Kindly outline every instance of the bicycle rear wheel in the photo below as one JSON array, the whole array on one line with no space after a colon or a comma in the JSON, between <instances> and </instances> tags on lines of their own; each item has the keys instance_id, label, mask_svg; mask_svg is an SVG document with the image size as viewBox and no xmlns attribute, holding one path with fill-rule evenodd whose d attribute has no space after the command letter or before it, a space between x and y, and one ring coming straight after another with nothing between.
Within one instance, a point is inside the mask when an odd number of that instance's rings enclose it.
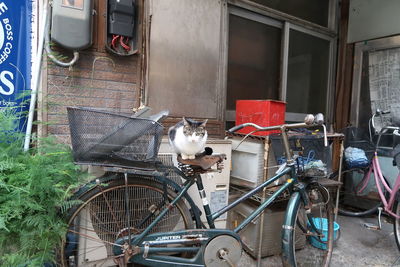
<instances>
[{"instance_id":1,"label":"bicycle rear wheel","mask_svg":"<svg viewBox=\"0 0 400 267\"><path fill-rule=\"evenodd\" d=\"M376 200L367 199L372 193L366 193L362 194L357 192L363 181L355 183L353 179L362 178L369 169L358 168L342 171L342 178L345 182L345 188L342 192L340 198L341 202L339 207L338 212L341 215L353 217L361 217L371 215L376 213L378 209L382 204L378 196L376 195ZM361 201L358 200L363 200L363 204L362 207L356 208L351 206Z\"/></svg>"},{"instance_id":2,"label":"bicycle rear wheel","mask_svg":"<svg viewBox=\"0 0 400 267\"><path fill-rule=\"evenodd\" d=\"M309 209L306 209L303 202L298 195L293 210L289 211L296 214L291 221L291 226L284 226L283 233L282 245L283 249L283 266L303 266L307 267L318 266L329 266L333 249L334 229L334 220L333 207L330 201L329 192L326 188L316 184L310 184L306 190L311 203ZM319 230L315 231L311 225L311 220ZM287 246L284 242L288 242ZM292 197L296 198L294 194Z\"/></svg>"},{"instance_id":3,"label":"bicycle rear wheel","mask_svg":"<svg viewBox=\"0 0 400 267\"><path fill-rule=\"evenodd\" d=\"M176 197L176 192L164 186L150 177L129 176L127 186L122 176L101 185L97 185L77 198L83 203L69 211L68 232L61 250L62 260L62 266L113 266L118 265L118 260L112 251L115 240L126 236L139 234L152 222L158 212ZM151 233L183 230L193 228L193 222L188 208L182 198L153 229ZM129 206L129 216L127 211Z\"/></svg>"}]
</instances>

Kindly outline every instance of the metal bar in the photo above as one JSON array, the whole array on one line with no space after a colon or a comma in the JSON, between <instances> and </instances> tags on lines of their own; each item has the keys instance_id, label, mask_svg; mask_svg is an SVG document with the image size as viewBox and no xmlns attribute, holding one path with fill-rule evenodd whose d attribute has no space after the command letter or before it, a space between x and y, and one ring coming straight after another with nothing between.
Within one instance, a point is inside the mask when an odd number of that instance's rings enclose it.
<instances>
[{"instance_id":1,"label":"metal bar","mask_svg":"<svg viewBox=\"0 0 400 267\"><path fill-rule=\"evenodd\" d=\"M342 173L341 174L342 168L343 153L344 149L343 140L344 139L340 140L340 150L339 161L338 180L339 184L337 190L335 207L334 214L334 221L337 221L338 210L340 191L341 187Z\"/></svg>"},{"instance_id":2,"label":"metal bar","mask_svg":"<svg viewBox=\"0 0 400 267\"><path fill-rule=\"evenodd\" d=\"M286 156L286 160L287 164L294 164L290 150L290 148L288 136L285 128L282 125L281 131L283 144Z\"/></svg>"},{"instance_id":3,"label":"metal bar","mask_svg":"<svg viewBox=\"0 0 400 267\"><path fill-rule=\"evenodd\" d=\"M202 247L150 247L148 251L149 254L154 253L161 253L172 252L176 253L181 252L196 252ZM142 253L144 252L144 248L140 248L140 253Z\"/></svg>"},{"instance_id":4,"label":"metal bar","mask_svg":"<svg viewBox=\"0 0 400 267\"><path fill-rule=\"evenodd\" d=\"M216 90L217 92L217 99L220 99L220 102L218 106L217 114L217 119L220 119L221 121L225 121L229 120L229 116L225 113L226 109L227 82L228 65L228 61L229 33L228 35L229 27L229 13L228 6L226 0L222 0L221 3L221 18L220 25L221 23L220 48L220 56L219 60L220 62L218 70L219 71L218 75L219 85L220 90Z\"/></svg>"},{"instance_id":5,"label":"metal bar","mask_svg":"<svg viewBox=\"0 0 400 267\"><path fill-rule=\"evenodd\" d=\"M215 228L214 220L213 220L211 212L209 205L204 188L202 181L202 179L200 175L197 175L196 181L197 187L200 195L201 201L202 199L203 206L205 213L206 218L210 228Z\"/></svg>"},{"instance_id":6,"label":"metal bar","mask_svg":"<svg viewBox=\"0 0 400 267\"><path fill-rule=\"evenodd\" d=\"M316 32L312 30L299 25L291 24L290 23L290 28L300 32L305 33L312 36L318 37L318 38L330 41L335 39L337 37L329 35L328 35L318 32Z\"/></svg>"},{"instance_id":7,"label":"metal bar","mask_svg":"<svg viewBox=\"0 0 400 267\"><path fill-rule=\"evenodd\" d=\"M263 242L264 222L264 218L265 216L264 209L261 213L260 217L259 232L259 238L257 258L257 267L261 267L262 247ZM263 174L263 178L265 182L267 180L268 170L268 169L269 147L269 139L265 141L264 146L264 155ZM262 197L262 201L260 202L264 202L266 199L266 187L263 188Z\"/></svg>"},{"instance_id":8,"label":"metal bar","mask_svg":"<svg viewBox=\"0 0 400 267\"><path fill-rule=\"evenodd\" d=\"M234 7L230 7L229 9L229 13L238 16L267 25L279 28L282 28L283 24L281 21L255 13L250 12Z\"/></svg>"},{"instance_id":9,"label":"metal bar","mask_svg":"<svg viewBox=\"0 0 400 267\"><path fill-rule=\"evenodd\" d=\"M278 20L284 20L307 28L323 34L329 35L333 37L336 36L336 32L333 31L328 28L299 18L282 12L260 4L252 2L251 0L228 0L228 3L233 5L239 7L264 15L265 15Z\"/></svg>"},{"instance_id":10,"label":"metal bar","mask_svg":"<svg viewBox=\"0 0 400 267\"><path fill-rule=\"evenodd\" d=\"M128 177L127 173L124 173L125 187L125 195L126 213L127 218L128 234L128 241L129 247L131 244L131 238L130 215L129 199L128 184Z\"/></svg>"},{"instance_id":11,"label":"metal bar","mask_svg":"<svg viewBox=\"0 0 400 267\"><path fill-rule=\"evenodd\" d=\"M149 176L166 176L166 174L167 173L153 170L142 170L129 168L113 167L104 167L104 170L108 172L112 172L123 173L133 174Z\"/></svg>"},{"instance_id":12,"label":"metal bar","mask_svg":"<svg viewBox=\"0 0 400 267\"><path fill-rule=\"evenodd\" d=\"M43 51L44 45L44 41L46 33L46 29L48 22L48 1L45 0L42 17L41 15L42 20L40 24L38 47L36 55L36 59L32 68L33 70L33 79L32 77L33 83L31 93L31 97L29 110L27 124L26 133L24 143L24 152L28 151L29 147L32 129L33 121L34 114L38 88L39 86L40 76L42 68L41 69Z\"/></svg>"},{"instance_id":13,"label":"metal bar","mask_svg":"<svg viewBox=\"0 0 400 267\"><path fill-rule=\"evenodd\" d=\"M336 86L335 85L336 80L335 77L336 71L337 45L336 38L332 38L329 42L329 50L328 71L327 88L326 105L327 103L326 110L326 118L324 123L329 126L329 124L333 124L334 104L335 98L335 94L334 94Z\"/></svg>"},{"instance_id":14,"label":"metal bar","mask_svg":"<svg viewBox=\"0 0 400 267\"><path fill-rule=\"evenodd\" d=\"M254 211L237 227L233 230L236 234L240 231L245 227L254 219L269 205L284 191L290 187L294 185L292 185L294 179L291 178L287 180L285 184L280 187L274 194L265 201Z\"/></svg>"},{"instance_id":15,"label":"metal bar","mask_svg":"<svg viewBox=\"0 0 400 267\"><path fill-rule=\"evenodd\" d=\"M218 211L212 214L212 220L214 220L221 216L223 214L236 206L241 203L245 200L251 197L265 187L274 182L281 177L291 172L291 168L289 167L288 167L278 174L272 177L260 185L250 191L230 204L226 206ZM274 195L270 196L273 197Z\"/></svg>"},{"instance_id":16,"label":"metal bar","mask_svg":"<svg viewBox=\"0 0 400 267\"><path fill-rule=\"evenodd\" d=\"M281 73L281 95L280 99L283 101L286 101L287 93L287 84L288 66L289 50L290 30L290 23L285 21L282 36L282 45L281 52L282 56ZM305 119L303 117L301 120Z\"/></svg>"}]
</instances>

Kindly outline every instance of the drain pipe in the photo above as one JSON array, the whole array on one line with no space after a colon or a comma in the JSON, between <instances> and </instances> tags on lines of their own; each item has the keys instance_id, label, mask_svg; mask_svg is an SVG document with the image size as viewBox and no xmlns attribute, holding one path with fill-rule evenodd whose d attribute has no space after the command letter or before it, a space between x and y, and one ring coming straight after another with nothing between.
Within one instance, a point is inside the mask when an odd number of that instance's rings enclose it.
<instances>
[{"instance_id":1,"label":"drain pipe","mask_svg":"<svg viewBox=\"0 0 400 267\"><path fill-rule=\"evenodd\" d=\"M45 31L47 26L48 21L47 16L48 18L48 5L47 1L44 1L44 5L42 17L42 23L40 26L38 41L38 47L36 55L36 59L33 66L33 83L31 91L31 97L28 117L27 126L24 144L24 151L26 152L29 148L30 140L31 136L33 119L34 115L35 107L36 100L40 77L43 51L45 35Z\"/></svg>"}]
</instances>

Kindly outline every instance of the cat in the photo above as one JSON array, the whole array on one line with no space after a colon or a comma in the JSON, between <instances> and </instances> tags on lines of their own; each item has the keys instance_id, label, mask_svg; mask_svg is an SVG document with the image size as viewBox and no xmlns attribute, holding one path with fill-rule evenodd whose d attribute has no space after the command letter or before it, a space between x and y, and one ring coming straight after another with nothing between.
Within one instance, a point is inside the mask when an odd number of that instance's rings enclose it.
<instances>
[{"instance_id":1,"label":"cat","mask_svg":"<svg viewBox=\"0 0 400 267\"><path fill-rule=\"evenodd\" d=\"M183 118L180 122L170 128L168 132L169 142L171 146L175 151L176 153L181 155L182 159L195 159L195 155L203 150L207 140L208 135L205 127L208 120L201 121L197 121L190 119Z\"/></svg>"}]
</instances>

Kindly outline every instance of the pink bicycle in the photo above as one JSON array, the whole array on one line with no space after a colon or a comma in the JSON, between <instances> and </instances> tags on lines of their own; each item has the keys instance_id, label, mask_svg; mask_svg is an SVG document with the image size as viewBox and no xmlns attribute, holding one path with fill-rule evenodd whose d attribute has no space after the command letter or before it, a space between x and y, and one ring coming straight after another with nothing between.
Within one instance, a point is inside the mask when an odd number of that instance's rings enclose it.
<instances>
[{"instance_id":1,"label":"pink bicycle","mask_svg":"<svg viewBox=\"0 0 400 267\"><path fill-rule=\"evenodd\" d=\"M374 119L390 112L383 112L378 110L369 121L369 130L370 134L368 139L362 136L357 128L348 128L345 133L346 139L346 146L349 146L363 149L366 153L367 157L370 161L358 161L349 168L345 169L342 173L345 183L345 188L342 193L341 199L342 199L339 209L339 214L347 216L352 216L356 217L374 214L378 211L378 230L381 226L381 218L382 212L394 218L394 233L397 245L400 251L400 195L399 191L400 187L400 173L397 174L397 178L391 182L384 176L378 156L384 154L389 155L393 157L393 165L397 165L400 170L400 145L398 141L400 136L400 127L388 126L384 126L378 132L376 129ZM391 146L390 150L381 146L382 136L390 140ZM376 186L376 191L365 192L367 188L371 188L371 178ZM347 203L363 203L356 209L345 204ZM375 201L370 200L375 197Z\"/></svg>"}]
</instances>

